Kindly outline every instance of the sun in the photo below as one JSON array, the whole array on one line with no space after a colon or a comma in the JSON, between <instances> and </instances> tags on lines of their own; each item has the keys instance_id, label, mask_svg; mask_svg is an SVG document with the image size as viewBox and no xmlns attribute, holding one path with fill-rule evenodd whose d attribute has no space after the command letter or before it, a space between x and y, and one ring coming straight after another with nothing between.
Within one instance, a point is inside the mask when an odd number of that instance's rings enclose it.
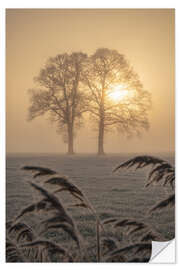
<instances>
[{"instance_id":1,"label":"sun","mask_svg":"<svg viewBox=\"0 0 180 270\"><path fill-rule=\"evenodd\" d=\"M108 95L110 99L112 99L114 101L118 102L123 100L129 97L130 96L129 91L124 88L125 87L121 85L117 85L113 87L112 87Z\"/></svg>"}]
</instances>

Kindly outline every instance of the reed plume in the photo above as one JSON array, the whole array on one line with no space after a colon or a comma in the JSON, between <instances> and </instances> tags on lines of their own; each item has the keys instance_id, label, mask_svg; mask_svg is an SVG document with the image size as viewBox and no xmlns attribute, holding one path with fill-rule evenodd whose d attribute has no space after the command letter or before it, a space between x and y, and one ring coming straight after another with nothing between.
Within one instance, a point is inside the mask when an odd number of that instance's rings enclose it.
<instances>
[{"instance_id":1,"label":"reed plume","mask_svg":"<svg viewBox=\"0 0 180 270\"><path fill-rule=\"evenodd\" d=\"M149 225L141 221L139 221L135 219L123 219L125 220L118 221L114 224L114 228L122 227L122 229L124 229L128 228L127 233L128 235L132 235L140 231L141 231L141 236L139 237L138 238L140 242L157 241L164 241L166 240Z\"/></svg>"},{"instance_id":2,"label":"reed plume","mask_svg":"<svg viewBox=\"0 0 180 270\"><path fill-rule=\"evenodd\" d=\"M99 261L100 253L100 227L104 232L104 228L99 218L96 211L88 199L81 190L66 177L64 176L59 176L58 173L47 168L41 167L30 166L26 166L22 168L25 170L36 171L38 171L38 174L35 174L35 177L53 174L56 174L56 176L48 179L43 183L45 184L56 185L62 187L60 188L55 190L53 194L55 195L56 194L60 192L65 191L69 192L74 198L79 200L81 202L73 205L73 207L83 207L89 209L95 217L96 219L96 229L97 249L97 257ZM32 186L38 189L37 185L35 183L31 183ZM42 194L42 189L41 191L39 190ZM44 180L43 177L42 180Z\"/></svg>"},{"instance_id":3,"label":"reed plume","mask_svg":"<svg viewBox=\"0 0 180 270\"><path fill-rule=\"evenodd\" d=\"M136 156L136 157L131 159L127 161L122 163L116 167L113 171L114 172L115 172L120 169L123 168L129 168L135 166L137 167L135 169L143 168L150 165L154 166L155 165L164 163L164 160L151 156L147 156L147 155L145 156Z\"/></svg>"},{"instance_id":4,"label":"reed plume","mask_svg":"<svg viewBox=\"0 0 180 270\"><path fill-rule=\"evenodd\" d=\"M147 182L145 186L146 187L147 187L155 183L156 184L160 182L162 182L163 186L170 185L172 189L174 189L175 175L175 169L172 165L165 161L161 159L155 157L149 156L138 156L125 162L116 167L113 171L114 172L115 172L120 169L125 168L129 168L135 166L136 166L135 170L136 169L142 168L148 166L152 166L151 170L148 175ZM156 205L150 209L148 213L151 213L156 210L160 210L166 208L164 207L174 206L175 204L175 195L174 193L164 200L161 201Z\"/></svg>"},{"instance_id":5,"label":"reed plume","mask_svg":"<svg viewBox=\"0 0 180 270\"><path fill-rule=\"evenodd\" d=\"M175 178L175 169L172 165L165 161L161 159L151 156L138 156L123 163L122 163L113 170L113 172L115 172L120 169L126 168L135 167L135 171L137 169L143 168L147 166L151 166L152 168L150 172L149 173L147 180L146 187L154 183L158 183L159 181L163 181L163 185L166 186L164 185L170 184L173 189Z\"/></svg>"},{"instance_id":6,"label":"reed plume","mask_svg":"<svg viewBox=\"0 0 180 270\"><path fill-rule=\"evenodd\" d=\"M175 194L170 195L167 199L166 197L166 199L159 202L149 210L149 213L151 213L156 210L161 210L168 207L173 207L175 204Z\"/></svg>"},{"instance_id":7,"label":"reed plume","mask_svg":"<svg viewBox=\"0 0 180 270\"><path fill-rule=\"evenodd\" d=\"M16 239L17 243L23 240L29 241L33 241L34 238L35 240L35 235L31 227L24 223L19 222L14 224L9 228L8 232L9 234L14 233L15 233L16 237Z\"/></svg>"},{"instance_id":8,"label":"reed plume","mask_svg":"<svg viewBox=\"0 0 180 270\"><path fill-rule=\"evenodd\" d=\"M22 217L26 214L28 214L32 212L37 211L37 212L41 210L47 210L47 211L51 209L54 209L47 203L49 202L45 199L41 200L39 202L31 204L32 205L29 205L22 210L21 211L17 217L15 218L15 222L16 221Z\"/></svg>"},{"instance_id":9,"label":"reed plume","mask_svg":"<svg viewBox=\"0 0 180 270\"><path fill-rule=\"evenodd\" d=\"M48 168L36 166L25 166L21 168L23 169L22 170L30 171L32 172L36 172L33 176L34 178L42 176L51 175L57 174L55 173L57 172Z\"/></svg>"},{"instance_id":10,"label":"reed plume","mask_svg":"<svg viewBox=\"0 0 180 270\"><path fill-rule=\"evenodd\" d=\"M44 196L45 196L46 200L51 203L52 207L56 210L57 210L57 218L62 218L64 220L63 223L66 222L66 224L62 224L59 219L59 223L57 224L55 224L55 228L63 228L76 242L79 248L81 248L80 237L74 222L73 221L73 220L68 214L65 209L63 205L57 197L53 194L49 192L45 189L36 184L32 183L30 184L36 189ZM46 224L46 229L54 228L53 227L53 225L49 225L48 223L50 223L47 221L43 224ZM51 223L53 223L52 219L51 218Z\"/></svg>"}]
</instances>

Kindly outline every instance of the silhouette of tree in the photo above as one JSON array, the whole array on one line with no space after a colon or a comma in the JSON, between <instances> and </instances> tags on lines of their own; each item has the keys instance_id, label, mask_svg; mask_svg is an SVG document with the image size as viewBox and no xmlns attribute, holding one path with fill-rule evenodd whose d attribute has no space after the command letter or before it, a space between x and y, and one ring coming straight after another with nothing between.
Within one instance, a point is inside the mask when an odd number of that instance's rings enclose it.
<instances>
[{"instance_id":1,"label":"silhouette of tree","mask_svg":"<svg viewBox=\"0 0 180 270\"><path fill-rule=\"evenodd\" d=\"M149 93L143 89L143 85L140 81L138 76L127 61L124 55L119 54L116 50L112 50L104 48L100 48L89 58L89 62L86 66L83 78L89 92L89 98L90 104L89 109L90 113L98 128L98 154L100 155L104 154L104 135L106 131L112 130L115 128L120 132L126 133L129 136L135 135L140 135L142 129L148 129L149 125L148 118L148 111L151 101ZM119 85L119 91L125 90L127 94L116 100L113 99L111 95Z\"/></svg>"},{"instance_id":2,"label":"silhouette of tree","mask_svg":"<svg viewBox=\"0 0 180 270\"><path fill-rule=\"evenodd\" d=\"M48 60L44 68L42 68L39 74L35 79L35 83L36 81L41 88L30 89L30 100L31 104L29 110L29 121L39 116L43 115L47 113L51 122L55 122L57 126L57 130L62 134L66 143L68 143L68 153L73 155L74 151L73 141L74 143L75 129L81 126L82 122L82 115L85 110L86 112L86 98L82 88L82 72L84 64L87 58L86 54L79 52L80 53L64 54L60 54L55 57Z\"/></svg>"}]
</instances>

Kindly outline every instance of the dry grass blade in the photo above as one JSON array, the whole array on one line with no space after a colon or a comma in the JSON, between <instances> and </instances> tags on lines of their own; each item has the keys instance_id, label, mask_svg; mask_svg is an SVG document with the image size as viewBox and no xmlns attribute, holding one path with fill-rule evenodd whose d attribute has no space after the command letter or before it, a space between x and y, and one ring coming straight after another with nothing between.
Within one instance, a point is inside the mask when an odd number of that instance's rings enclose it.
<instances>
[{"instance_id":1,"label":"dry grass blade","mask_svg":"<svg viewBox=\"0 0 180 270\"><path fill-rule=\"evenodd\" d=\"M169 175L174 176L175 174L174 166L173 168L169 163L165 162L164 163L157 166L149 173L148 181L147 182L146 187L150 185L155 182L157 183L161 180L165 179L163 186L164 185L165 185L170 182L168 179ZM175 177L174 178L175 180Z\"/></svg>"},{"instance_id":2,"label":"dry grass blade","mask_svg":"<svg viewBox=\"0 0 180 270\"><path fill-rule=\"evenodd\" d=\"M108 224L116 222L118 220L115 218L109 218L104 220L103 219L103 224Z\"/></svg>"},{"instance_id":3,"label":"dry grass blade","mask_svg":"<svg viewBox=\"0 0 180 270\"><path fill-rule=\"evenodd\" d=\"M106 238L108 237L104 238L103 238L101 242L102 242L103 251L105 249L107 249L108 253L110 251L112 251L118 248L118 243L115 238L110 237Z\"/></svg>"},{"instance_id":4,"label":"dry grass blade","mask_svg":"<svg viewBox=\"0 0 180 270\"><path fill-rule=\"evenodd\" d=\"M84 202L85 198L85 196L83 197L76 194L76 192L74 192L68 188L66 187L67 188L63 187L65 188L61 188L54 191L54 194L56 194L63 191L67 191L68 192L74 197L82 202Z\"/></svg>"},{"instance_id":5,"label":"dry grass blade","mask_svg":"<svg viewBox=\"0 0 180 270\"><path fill-rule=\"evenodd\" d=\"M67 222L65 223L57 224L56 227L57 229L58 227L57 225L65 230L76 242L79 248L80 249L81 249L80 238L79 233L78 233L75 225L72 219L67 213L65 209L59 199L53 194L49 192L45 189L36 184L32 183L30 183L33 187L39 191L46 199L47 201L51 203L52 207L54 207L58 212L58 216L61 216L61 219L63 219ZM47 225L46 229L48 229L53 228L54 224L50 225ZM48 224L48 222L45 223Z\"/></svg>"},{"instance_id":6,"label":"dry grass blade","mask_svg":"<svg viewBox=\"0 0 180 270\"><path fill-rule=\"evenodd\" d=\"M15 233L16 235L16 239L17 243L22 240L32 241L35 237L34 233L33 232L32 228L30 228L27 224L18 222L18 223L15 224L10 227L8 231L10 235L10 233Z\"/></svg>"},{"instance_id":7,"label":"dry grass blade","mask_svg":"<svg viewBox=\"0 0 180 270\"><path fill-rule=\"evenodd\" d=\"M19 218L20 218L26 214L30 213L34 211L38 211L43 210L47 208L47 201L44 199L42 200L37 203L32 204L24 208L20 213L15 219L16 222ZM48 209L50 208L49 206Z\"/></svg>"},{"instance_id":8,"label":"dry grass blade","mask_svg":"<svg viewBox=\"0 0 180 270\"><path fill-rule=\"evenodd\" d=\"M140 241L144 242L153 241L164 241L164 240L161 235L160 235L153 231L149 231L143 235L140 239Z\"/></svg>"},{"instance_id":9,"label":"dry grass blade","mask_svg":"<svg viewBox=\"0 0 180 270\"><path fill-rule=\"evenodd\" d=\"M78 187L73 184L65 177L54 177L49 179L44 183L50 184L57 185L61 186L61 188L55 191L55 193L65 191L67 191L76 198L82 202L79 204L75 204L74 206L87 208L95 215L96 219L96 230L97 250L97 260L100 261L100 256L101 258L100 251L100 230L99 225L104 230L103 226L100 221L98 216L92 205L91 205L86 197ZM68 227L66 229L66 223L64 229L64 230L68 230L67 232L72 234L71 236L73 237L74 235L74 240L79 242L79 241L75 233L74 234L74 230L70 230L70 232ZM48 226L48 228L57 228L57 225L51 225L51 227ZM62 224L60 224L60 227L62 227Z\"/></svg>"},{"instance_id":10,"label":"dry grass blade","mask_svg":"<svg viewBox=\"0 0 180 270\"><path fill-rule=\"evenodd\" d=\"M136 169L142 168L147 166L152 165L160 164L164 163L164 160L151 156L138 156L136 157L125 162L124 162L118 166L112 171L115 172L120 169L123 168L128 168L132 167L136 165L137 166Z\"/></svg>"},{"instance_id":11,"label":"dry grass blade","mask_svg":"<svg viewBox=\"0 0 180 270\"><path fill-rule=\"evenodd\" d=\"M45 183L56 185L63 187L63 188L65 188L60 191L67 190L71 193L74 194L74 193L81 197L83 197L83 193L82 192L78 187L73 184L65 177L55 177L48 179Z\"/></svg>"},{"instance_id":12,"label":"dry grass blade","mask_svg":"<svg viewBox=\"0 0 180 270\"><path fill-rule=\"evenodd\" d=\"M66 217L66 221L72 225L73 227L74 225L72 218L67 214L65 209L59 199L53 194L47 191L47 190L40 186L34 183L30 182L31 186L33 187L41 193L46 199L50 204L51 202L52 207L58 211L60 215L62 215L65 219Z\"/></svg>"},{"instance_id":13,"label":"dry grass blade","mask_svg":"<svg viewBox=\"0 0 180 270\"><path fill-rule=\"evenodd\" d=\"M32 241L36 238L31 228L27 228L29 229L25 229L21 231L18 235L17 240L18 243L23 240L24 242L24 240L32 242L30 241Z\"/></svg>"},{"instance_id":14,"label":"dry grass blade","mask_svg":"<svg viewBox=\"0 0 180 270\"><path fill-rule=\"evenodd\" d=\"M151 243L135 243L137 244L130 245L123 248L121 248L110 253L106 259L107 260L112 259L117 255L123 254L130 251L135 250L135 254L138 253L138 252L143 250L143 251L147 250L145 251L151 251L152 247Z\"/></svg>"},{"instance_id":15,"label":"dry grass blade","mask_svg":"<svg viewBox=\"0 0 180 270\"><path fill-rule=\"evenodd\" d=\"M33 177L35 178L41 176L52 175L56 174L56 171L52 170L48 168L36 166L25 166L21 168L23 169L22 170L32 171L33 172L37 172Z\"/></svg>"},{"instance_id":16,"label":"dry grass blade","mask_svg":"<svg viewBox=\"0 0 180 270\"><path fill-rule=\"evenodd\" d=\"M54 242L47 240L41 240L41 239L30 243L26 243L21 245L21 247L26 248L36 248L36 251L35 258L39 260L37 261L43 262L48 261L52 261L50 260L49 259L49 254L55 255L61 255L65 256L66 260L67 261L71 261L73 260L71 256L67 250L58 244Z\"/></svg>"},{"instance_id":17,"label":"dry grass blade","mask_svg":"<svg viewBox=\"0 0 180 270\"><path fill-rule=\"evenodd\" d=\"M130 229L128 232L129 235L133 235L131 234L136 233L140 231L141 230L149 228L148 227L148 225L144 224L140 224L138 225L136 226L138 227Z\"/></svg>"},{"instance_id":18,"label":"dry grass blade","mask_svg":"<svg viewBox=\"0 0 180 270\"><path fill-rule=\"evenodd\" d=\"M25 223L21 223L19 222L17 223L12 225L9 230L8 232L10 233L13 232L17 233L17 232L22 230L23 228L23 230L29 228Z\"/></svg>"},{"instance_id":19,"label":"dry grass blade","mask_svg":"<svg viewBox=\"0 0 180 270\"><path fill-rule=\"evenodd\" d=\"M21 247L30 247L28 248L34 247L38 247L43 246L41 247L46 248L49 250L47 251L56 252L54 251L61 253L65 255L66 254L66 250L59 245L51 241L45 240L37 240L33 242L28 243L30 242L22 244Z\"/></svg>"},{"instance_id":20,"label":"dry grass blade","mask_svg":"<svg viewBox=\"0 0 180 270\"><path fill-rule=\"evenodd\" d=\"M149 210L149 213L151 213L156 210L161 210L166 207L171 207L175 205L175 194L170 195L167 199L161 201Z\"/></svg>"},{"instance_id":21,"label":"dry grass blade","mask_svg":"<svg viewBox=\"0 0 180 270\"><path fill-rule=\"evenodd\" d=\"M47 219L40 224L43 224L45 227L45 229L39 233L41 234L45 233L47 230L56 228L60 228L62 229L70 235L73 240L78 244L78 247L80 247L80 244L79 237L77 237L77 232L75 230L74 226L72 226L68 223L67 222L66 218L63 216L58 215Z\"/></svg>"},{"instance_id":22,"label":"dry grass blade","mask_svg":"<svg viewBox=\"0 0 180 270\"><path fill-rule=\"evenodd\" d=\"M64 177L59 176L48 179L45 183L47 184L51 184L61 186L61 188L56 190L54 193L55 194L59 192L66 191L67 191L73 196L77 199L81 201L82 202L80 205L76 205L79 206L89 208L97 218L97 214L96 212L92 206L89 202L85 195L83 193L77 186L70 182L70 181L67 177L63 176ZM101 226L102 228L102 225Z\"/></svg>"},{"instance_id":23,"label":"dry grass blade","mask_svg":"<svg viewBox=\"0 0 180 270\"><path fill-rule=\"evenodd\" d=\"M172 188L174 187L175 175L175 169L172 165L165 161L161 159L151 156L138 156L125 162L116 167L113 171L114 172L120 169L121 168L129 168L135 166L136 166L135 170L136 169L142 168L147 166L152 165L152 169L149 174L147 184L144 186L147 187L153 183L157 183L162 180L164 180L163 186L164 185L170 184Z\"/></svg>"},{"instance_id":24,"label":"dry grass blade","mask_svg":"<svg viewBox=\"0 0 180 270\"><path fill-rule=\"evenodd\" d=\"M103 225L102 225L96 212L93 207L89 201L80 189L69 181L66 177L54 177L49 179L44 183L49 183L61 186L63 187L59 189L54 192L54 194L59 192L66 191L70 192L70 194L76 198L81 201L81 204L77 204L77 206L88 208L93 214L96 218L98 224L99 223L102 229L103 230L104 230Z\"/></svg>"},{"instance_id":25,"label":"dry grass blade","mask_svg":"<svg viewBox=\"0 0 180 270\"><path fill-rule=\"evenodd\" d=\"M145 224L136 220L132 219L124 219L120 221L117 221L114 225L114 227L119 227L130 226L134 226L138 227L144 225L145 225Z\"/></svg>"},{"instance_id":26,"label":"dry grass blade","mask_svg":"<svg viewBox=\"0 0 180 270\"><path fill-rule=\"evenodd\" d=\"M21 251L16 244L9 239L6 239L6 262L25 262L25 259Z\"/></svg>"},{"instance_id":27,"label":"dry grass blade","mask_svg":"<svg viewBox=\"0 0 180 270\"><path fill-rule=\"evenodd\" d=\"M148 225L143 222L136 221L136 220L125 219L117 223L117 226L115 223L115 227L118 227L119 226L124 228L124 227L128 226L130 228L127 233L130 235L131 235L140 231L141 230L145 230L145 232L142 237L139 238L140 242L146 242L154 240L155 241L162 241L164 240L162 236L156 232Z\"/></svg>"},{"instance_id":28,"label":"dry grass blade","mask_svg":"<svg viewBox=\"0 0 180 270\"><path fill-rule=\"evenodd\" d=\"M65 217L62 215L58 215L54 216L43 221L40 223L46 226L50 225L51 224L63 222L66 222L66 217Z\"/></svg>"},{"instance_id":29,"label":"dry grass blade","mask_svg":"<svg viewBox=\"0 0 180 270\"><path fill-rule=\"evenodd\" d=\"M174 169L169 163L165 162L161 164L156 166L149 174L149 179L147 180L151 180L152 176L158 172L158 173L163 172L170 172L174 171Z\"/></svg>"},{"instance_id":30,"label":"dry grass blade","mask_svg":"<svg viewBox=\"0 0 180 270\"><path fill-rule=\"evenodd\" d=\"M89 208L87 204L83 203L81 203L77 204L69 205L69 207L78 207Z\"/></svg>"},{"instance_id":31,"label":"dry grass blade","mask_svg":"<svg viewBox=\"0 0 180 270\"><path fill-rule=\"evenodd\" d=\"M97 221L97 224L98 222L103 230L104 230L103 225L102 225L96 212L91 204L86 197L79 188L70 182L66 177L62 177L58 176L59 177L54 177L47 180L45 183L47 183L61 186L61 189L59 189L54 192L54 194L63 191L67 191L76 198L82 202L82 204L86 205L86 208L89 208L95 216ZM31 183L31 185L35 187L35 184ZM40 167L30 167L33 168L42 168ZM40 192L43 193L42 190L39 189ZM44 168L48 170L50 169L46 168ZM37 185L36 188L38 189ZM45 195L45 192L44 193Z\"/></svg>"},{"instance_id":32,"label":"dry grass blade","mask_svg":"<svg viewBox=\"0 0 180 270\"><path fill-rule=\"evenodd\" d=\"M74 228L69 224L66 222L62 222L60 223L54 223L48 224L48 222L45 226L45 228L41 233L40 231L40 235L46 232L47 230L52 229L62 229L71 236L71 237L76 243L79 249L81 250L81 244L79 239L79 235L75 228Z\"/></svg>"},{"instance_id":33,"label":"dry grass blade","mask_svg":"<svg viewBox=\"0 0 180 270\"><path fill-rule=\"evenodd\" d=\"M175 171L174 171L167 173L167 174L165 178L163 186L167 185L169 183L172 189L174 188L175 176Z\"/></svg>"},{"instance_id":34,"label":"dry grass blade","mask_svg":"<svg viewBox=\"0 0 180 270\"><path fill-rule=\"evenodd\" d=\"M127 224L129 221L129 219L124 219L120 221L117 221L114 225L114 227L120 227L126 225L127 225Z\"/></svg>"},{"instance_id":35,"label":"dry grass blade","mask_svg":"<svg viewBox=\"0 0 180 270\"><path fill-rule=\"evenodd\" d=\"M114 224L114 228L120 227L124 228L123 229L127 227L128 228L130 228L127 230L127 234L132 235L134 233L136 233L140 231L140 230L149 229L149 226L143 222L131 219L123 219L125 220L118 221Z\"/></svg>"}]
</instances>

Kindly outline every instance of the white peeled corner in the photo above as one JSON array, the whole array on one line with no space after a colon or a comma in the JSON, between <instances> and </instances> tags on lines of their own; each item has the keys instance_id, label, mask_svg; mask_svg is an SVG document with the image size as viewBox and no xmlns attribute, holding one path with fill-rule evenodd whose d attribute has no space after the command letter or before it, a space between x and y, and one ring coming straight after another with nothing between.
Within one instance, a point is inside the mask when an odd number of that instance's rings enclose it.
<instances>
[{"instance_id":1,"label":"white peeled corner","mask_svg":"<svg viewBox=\"0 0 180 270\"><path fill-rule=\"evenodd\" d=\"M152 241L152 252L151 257L149 262L152 263L175 263L175 239L173 239L173 240L165 242L160 242Z\"/></svg>"}]
</instances>

